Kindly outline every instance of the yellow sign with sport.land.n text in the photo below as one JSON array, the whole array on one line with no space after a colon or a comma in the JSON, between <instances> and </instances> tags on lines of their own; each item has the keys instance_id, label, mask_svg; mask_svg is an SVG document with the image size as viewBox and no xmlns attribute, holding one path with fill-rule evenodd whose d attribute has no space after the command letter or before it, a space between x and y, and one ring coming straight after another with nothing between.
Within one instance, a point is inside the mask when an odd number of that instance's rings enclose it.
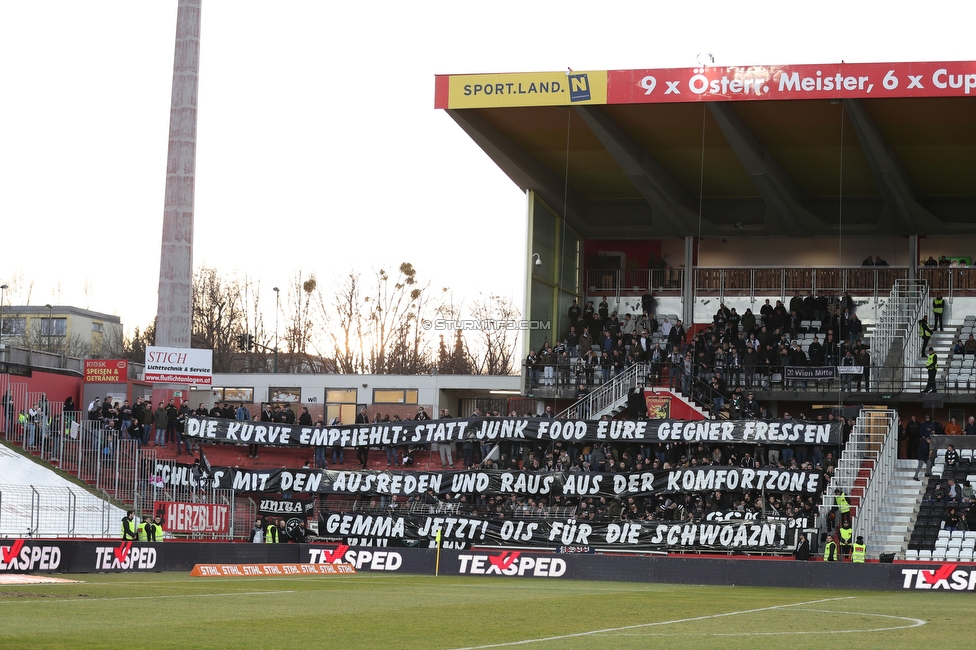
<instances>
[{"instance_id":1,"label":"yellow sign with sport.land.n text","mask_svg":"<svg viewBox=\"0 0 976 650\"><path fill-rule=\"evenodd\" d=\"M472 75L453 75L448 77L447 106L442 108L458 109L468 108L551 106L562 106L578 104L607 104L607 71L591 71L581 72L567 71L561 72L519 73Z\"/></svg>"}]
</instances>

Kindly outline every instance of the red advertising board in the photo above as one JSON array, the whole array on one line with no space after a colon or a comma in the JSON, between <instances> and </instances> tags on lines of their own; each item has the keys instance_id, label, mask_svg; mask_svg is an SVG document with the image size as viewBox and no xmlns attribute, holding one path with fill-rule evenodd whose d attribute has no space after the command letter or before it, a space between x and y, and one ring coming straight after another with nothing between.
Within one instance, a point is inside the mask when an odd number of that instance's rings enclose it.
<instances>
[{"instance_id":1,"label":"red advertising board","mask_svg":"<svg viewBox=\"0 0 976 650\"><path fill-rule=\"evenodd\" d=\"M714 67L608 71L607 104L666 103L705 101L828 99L849 98L960 97L976 95L976 62L927 62L923 63L889 63Z\"/></svg>"},{"instance_id":2,"label":"red advertising board","mask_svg":"<svg viewBox=\"0 0 976 650\"><path fill-rule=\"evenodd\" d=\"M87 383L123 383L127 381L128 377L128 361L115 359L109 360L100 360L86 359L84 362L84 381Z\"/></svg>"},{"instance_id":3,"label":"red advertising board","mask_svg":"<svg viewBox=\"0 0 976 650\"><path fill-rule=\"evenodd\" d=\"M163 527L165 531L173 533L225 533L229 531L229 506L222 504L207 504L183 502L155 501L153 512L158 513L163 512Z\"/></svg>"}]
</instances>

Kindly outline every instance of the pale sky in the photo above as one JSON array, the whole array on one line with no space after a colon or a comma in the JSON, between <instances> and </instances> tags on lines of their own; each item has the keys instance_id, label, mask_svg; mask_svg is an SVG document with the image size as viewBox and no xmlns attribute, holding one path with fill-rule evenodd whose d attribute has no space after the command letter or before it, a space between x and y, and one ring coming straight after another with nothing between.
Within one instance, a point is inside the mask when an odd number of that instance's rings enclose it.
<instances>
[{"instance_id":1,"label":"pale sky","mask_svg":"<svg viewBox=\"0 0 976 650\"><path fill-rule=\"evenodd\" d=\"M203 0L194 263L259 277L267 304L274 304L272 285L284 286L299 268L326 283L353 268L365 273L409 261L436 287L449 286L460 299L480 292L505 294L522 304L525 249L525 197L444 112L433 109L435 73L695 67L698 53L712 52L716 65L973 60L976 2L951 2L661 2L359 2ZM11 284L5 304L24 304L27 282L34 281L31 304L62 303L120 315L127 330L150 323L155 312L177 0L0 1L0 242L0 282Z\"/></svg>"}]
</instances>

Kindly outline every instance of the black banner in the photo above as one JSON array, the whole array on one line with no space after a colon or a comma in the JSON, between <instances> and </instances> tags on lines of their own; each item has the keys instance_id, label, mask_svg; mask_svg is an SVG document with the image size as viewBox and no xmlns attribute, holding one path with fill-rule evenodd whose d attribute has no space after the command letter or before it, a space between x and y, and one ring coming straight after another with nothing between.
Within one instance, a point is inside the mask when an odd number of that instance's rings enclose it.
<instances>
[{"instance_id":1,"label":"black banner","mask_svg":"<svg viewBox=\"0 0 976 650\"><path fill-rule=\"evenodd\" d=\"M411 497L422 495L430 488L436 495L461 494L587 497L593 496L622 497L669 493L762 491L794 494L815 495L821 492L821 476L819 472L770 468L752 469L722 466L622 473L489 471L445 471L295 470L253 470L225 467L214 468L211 485L218 489L233 489L240 492L273 493L285 492L354 495L373 495ZM183 476L181 472L171 472L169 476Z\"/></svg>"},{"instance_id":2,"label":"black banner","mask_svg":"<svg viewBox=\"0 0 976 650\"><path fill-rule=\"evenodd\" d=\"M480 443L509 442L616 442L650 444L671 442L746 443L783 445L806 444L839 445L842 440L840 423L787 420L701 420L697 421L675 420L566 420L547 418L485 418L447 419L393 423L323 427L250 422L211 418L188 417L185 435L205 442L303 447L315 446L369 447L420 445L472 441Z\"/></svg>"},{"instance_id":3,"label":"black banner","mask_svg":"<svg viewBox=\"0 0 976 650\"><path fill-rule=\"evenodd\" d=\"M390 540L396 540L409 545L429 545L435 542L437 530L442 530L442 542L447 548L464 549L474 546L507 546L549 548L561 546L587 546L602 550L638 551L643 550L762 550L767 551L782 550L786 542L787 529L785 525L743 520L676 524L665 522L633 521L611 522L580 522L576 520L490 519L468 516L411 513L395 514L372 514L324 511L320 513L319 536L351 545L387 545Z\"/></svg>"},{"instance_id":4,"label":"black banner","mask_svg":"<svg viewBox=\"0 0 976 650\"><path fill-rule=\"evenodd\" d=\"M305 518L313 516L314 501L310 499L291 499L261 498L258 502L258 514L265 516L276 516Z\"/></svg>"}]
</instances>

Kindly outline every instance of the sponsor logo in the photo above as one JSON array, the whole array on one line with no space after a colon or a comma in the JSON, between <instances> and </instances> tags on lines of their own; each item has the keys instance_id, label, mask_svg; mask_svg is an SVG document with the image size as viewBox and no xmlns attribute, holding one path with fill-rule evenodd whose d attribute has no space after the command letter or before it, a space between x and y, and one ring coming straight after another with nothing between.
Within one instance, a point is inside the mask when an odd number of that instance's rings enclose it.
<instances>
[{"instance_id":1,"label":"sponsor logo","mask_svg":"<svg viewBox=\"0 0 976 650\"><path fill-rule=\"evenodd\" d=\"M591 97L590 87L587 73L569 74L568 77L570 89L570 102L585 101L589 101Z\"/></svg>"},{"instance_id":2,"label":"sponsor logo","mask_svg":"<svg viewBox=\"0 0 976 650\"><path fill-rule=\"evenodd\" d=\"M958 564L944 564L933 570L921 569L901 569L904 580L903 589L928 590L935 590L972 591L976 590L976 570L960 568Z\"/></svg>"},{"instance_id":3,"label":"sponsor logo","mask_svg":"<svg viewBox=\"0 0 976 650\"><path fill-rule=\"evenodd\" d=\"M27 545L23 539L19 539L7 546L0 546L0 571L15 571L54 570L60 566L61 558L61 549L56 546L43 546Z\"/></svg>"},{"instance_id":4,"label":"sponsor logo","mask_svg":"<svg viewBox=\"0 0 976 650\"><path fill-rule=\"evenodd\" d=\"M564 575L566 570L566 562L558 558L523 556L521 552L515 551L506 551L496 555L484 555L462 554L458 556L460 562L459 573L462 574L549 577L560 577Z\"/></svg>"},{"instance_id":5,"label":"sponsor logo","mask_svg":"<svg viewBox=\"0 0 976 650\"><path fill-rule=\"evenodd\" d=\"M400 553L392 551L371 551L350 549L349 545L339 544L331 549L323 547L309 549L309 563L318 564L324 564L347 563L352 565L358 570L365 569L373 571L396 571L402 566L403 560Z\"/></svg>"},{"instance_id":6,"label":"sponsor logo","mask_svg":"<svg viewBox=\"0 0 976 650\"><path fill-rule=\"evenodd\" d=\"M95 566L96 570L122 570L151 569L155 568L157 560L157 551L155 547L134 547L130 540L114 547L95 547L96 555Z\"/></svg>"}]
</instances>

